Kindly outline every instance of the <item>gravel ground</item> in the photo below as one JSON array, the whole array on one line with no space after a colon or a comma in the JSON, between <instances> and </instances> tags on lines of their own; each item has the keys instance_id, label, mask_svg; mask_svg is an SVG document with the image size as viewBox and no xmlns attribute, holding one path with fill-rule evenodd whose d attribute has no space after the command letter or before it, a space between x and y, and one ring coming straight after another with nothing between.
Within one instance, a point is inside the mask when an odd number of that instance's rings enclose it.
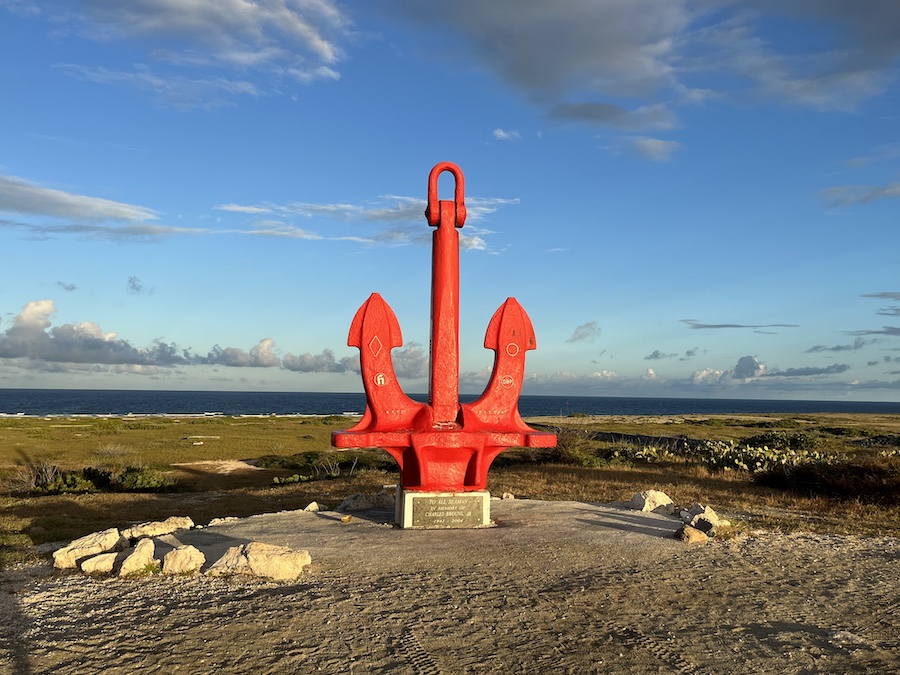
<instances>
[{"instance_id":1,"label":"gravel ground","mask_svg":"<svg viewBox=\"0 0 900 675\"><path fill-rule=\"evenodd\" d=\"M900 672L900 539L760 532L692 547L671 539L678 521L613 506L511 499L491 504L495 529L416 531L391 528L386 512L365 512L342 524L339 514L294 512L256 516L178 535L212 555L235 542L254 540L309 550L314 562L295 583L279 584L242 578L150 577L139 580L95 579L54 571L48 565L6 569L0 575L0 671L14 673L124 673L143 672L238 673L752 673L767 674Z\"/></svg>"}]
</instances>

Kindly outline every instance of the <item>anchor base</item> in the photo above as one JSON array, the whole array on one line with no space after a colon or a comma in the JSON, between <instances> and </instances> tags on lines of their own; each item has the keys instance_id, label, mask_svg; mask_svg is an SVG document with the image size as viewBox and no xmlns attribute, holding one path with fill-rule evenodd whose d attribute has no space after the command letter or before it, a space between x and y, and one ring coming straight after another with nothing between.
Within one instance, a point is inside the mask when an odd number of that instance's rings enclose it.
<instances>
[{"instance_id":1,"label":"anchor base","mask_svg":"<svg viewBox=\"0 0 900 675\"><path fill-rule=\"evenodd\" d=\"M490 519L490 493L486 491L452 492L424 492L404 489L401 485L397 487L395 519L400 528L407 529L465 529L489 527L493 525Z\"/></svg>"}]
</instances>

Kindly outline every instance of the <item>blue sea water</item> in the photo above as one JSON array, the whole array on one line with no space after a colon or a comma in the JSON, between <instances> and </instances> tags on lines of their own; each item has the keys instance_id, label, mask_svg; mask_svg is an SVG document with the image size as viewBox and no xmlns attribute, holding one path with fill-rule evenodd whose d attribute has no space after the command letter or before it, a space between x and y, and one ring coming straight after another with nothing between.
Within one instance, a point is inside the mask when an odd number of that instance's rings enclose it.
<instances>
[{"instance_id":1,"label":"blue sea water","mask_svg":"<svg viewBox=\"0 0 900 675\"><path fill-rule=\"evenodd\" d=\"M176 415L181 414L282 415L362 413L365 408L365 396L361 393L236 392L114 390L0 389L0 414L43 416L88 415ZM900 402L708 399L598 397L522 396L518 407L523 417L578 414L607 415L743 414L766 413L863 413L900 414ZM474 396L460 396L462 402L473 400ZM419 400L426 400L425 396L413 396Z\"/></svg>"}]
</instances>

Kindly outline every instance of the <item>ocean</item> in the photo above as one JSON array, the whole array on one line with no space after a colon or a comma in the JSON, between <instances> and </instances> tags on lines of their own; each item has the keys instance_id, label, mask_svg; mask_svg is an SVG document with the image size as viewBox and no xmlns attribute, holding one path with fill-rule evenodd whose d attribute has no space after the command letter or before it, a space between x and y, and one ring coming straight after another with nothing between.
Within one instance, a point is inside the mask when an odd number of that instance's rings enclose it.
<instances>
[{"instance_id":1,"label":"ocean","mask_svg":"<svg viewBox=\"0 0 900 675\"><path fill-rule=\"evenodd\" d=\"M0 389L0 415L59 416L82 415L228 415L301 415L363 413L366 401L363 393L258 392L24 389ZM583 414L602 415L750 414L763 413L803 414L808 413L861 413L900 414L900 402L771 400L556 396L522 396L518 404L523 417ZM474 400L476 396L459 396L462 402ZM425 396L413 396L418 400L427 400Z\"/></svg>"}]
</instances>

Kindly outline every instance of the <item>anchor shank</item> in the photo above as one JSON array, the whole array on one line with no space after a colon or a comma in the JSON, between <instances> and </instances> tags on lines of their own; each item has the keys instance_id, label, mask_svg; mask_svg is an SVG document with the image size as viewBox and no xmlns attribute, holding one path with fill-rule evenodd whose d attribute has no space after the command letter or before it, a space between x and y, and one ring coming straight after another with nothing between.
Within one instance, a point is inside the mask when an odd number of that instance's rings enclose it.
<instances>
[{"instance_id":1,"label":"anchor shank","mask_svg":"<svg viewBox=\"0 0 900 675\"><path fill-rule=\"evenodd\" d=\"M459 407L458 393L459 349L459 236L456 225L457 214L455 202L440 200L440 221L433 234L431 327L430 382L429 398L433 413L434 425L456 423Z\"/></svg>"}]
</instances>

